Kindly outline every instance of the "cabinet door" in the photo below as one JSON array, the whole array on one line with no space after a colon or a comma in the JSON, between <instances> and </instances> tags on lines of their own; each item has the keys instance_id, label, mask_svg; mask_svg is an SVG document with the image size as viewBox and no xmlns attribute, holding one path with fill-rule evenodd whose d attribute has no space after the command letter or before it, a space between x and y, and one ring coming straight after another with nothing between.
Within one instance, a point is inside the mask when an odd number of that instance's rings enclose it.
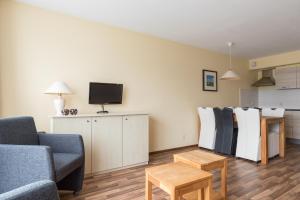
<instances>
[{"instance_id":1,"label":"cabinet door","mask_svg":"<svg viewBox=\"0 0 300 200\"><path fill-rule=\"evenodd\" d=\"M106 117L96 117L92 119L92 144L93 148L92 157L92 172L98 172L106 170L110 170L116 168L122 167L122 117L118 116L108 116Z\"/></svg>"},{"instance_id":2,"label":"cabinet door","mask_svg":"<svg viewBox=\"0 0 300 200\"><path fill-rule=\"evenodd\" d=\"M85 118L54 118L52 122L52 126L51 129L54 133L73 134L81 134L84 142L85 152L85 173L89 175L92 171L91 170L91 147L92 149L91 142L91 118L87 118L83 117Z\"/></svg>"},{"instance_id":3,"label":"cabinet door","mask_svg":"<svg viewBox=\"0 0 300 200\"><path fill-rule=\"evenodd\" d=\"M293 111L286 111L285 114L285 127L286 137L288 138L292 138L293 136Z\"/></svg>"},{"instance_id":4,"label":"cabinet door","mask_svg":"<svg viewBox=\"0 0 300 200\"><path fill-rule=\"evenodd\" d=\"M297 67L297 88L300 88L300 64L298 64Z\"/></svg>"},{"instance_id":5,"label":"cabinet door","mask_svg":"<svg viewBox=\"0 0 300 200\"><path fill-rule=\"evenodd\" d=\"M297 88L297 67L293 66L289 66L285 67L277 67L275 71L275 75L276 85L277 89L290 89Z\"/></svg>"},{"instance_id":6,"label":"cabinet door","mask_svg":"<svg viewBox=\"0 0 300 200\"><path fill-rule=\"evenodd\" d=\"M300 139L300 112L296 111L294 112L293 113L293 121L292 138L296 139Z\"/></svg>"},{"instance_id":7,"label":"cabinet door","mask_svg":"<svg viewBox=\"0 0 300 200\"><path fill-rule=\"evenodd\" d=\"M133 165L139 163L148 162L149 158L149 146L148 121L148 116L146 115L138 115L134 116L124 116L123 119L123 166Z\"/></svg>"}]
</instances>

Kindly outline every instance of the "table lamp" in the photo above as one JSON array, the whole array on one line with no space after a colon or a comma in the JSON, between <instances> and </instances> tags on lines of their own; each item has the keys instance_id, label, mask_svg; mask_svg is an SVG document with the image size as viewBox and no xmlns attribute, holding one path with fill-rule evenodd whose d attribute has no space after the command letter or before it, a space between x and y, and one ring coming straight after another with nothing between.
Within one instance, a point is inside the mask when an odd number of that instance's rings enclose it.
<instances>
[{"instance_id":1,"label":"table lamp","mask_svg":"<svg viewBox=\"0 0 300 200\"><path fill-rule=\"evenodd\" d=\"M70 94L72 93L70 89L67 84L61 81L56 81L43 93L48 94L55 94L59 96L55 99L54 100L54 107L56 111L56 116L61 116L63 115L62 112L64 109L64 100L62 96L62 94Z\"/></svg>"}]
</instances>

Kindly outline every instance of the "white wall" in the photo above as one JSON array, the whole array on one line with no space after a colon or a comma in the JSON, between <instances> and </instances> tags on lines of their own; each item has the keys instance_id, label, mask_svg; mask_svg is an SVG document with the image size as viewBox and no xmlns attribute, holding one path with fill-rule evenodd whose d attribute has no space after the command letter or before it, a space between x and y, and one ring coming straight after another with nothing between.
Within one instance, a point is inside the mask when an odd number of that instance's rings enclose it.
<instances>
[{"instance_id":1,"label":"white wall","mask_svg":"<svg viewBox=\"0 0 300 200\"><path fill-rule=\"evenodd\" d=\"M250 88L246 89L240 89L240 106L243 107L257 107L258 105L258 89L256 88Z\"/></svg>"},{"instance_id":2,"label":"white wall","mask_svg":"<svg viewBox=\"0 0 300 200\"><path fill-rule=\"evenodd\" d=\"M122 105L108 105L107 110L116 112L129 111L141 111L149 113L151 117L150 126L150 150L154 151L196 144L198 139L198 119L196 110L197 106L237 106L239 102L239 88L246 88L256 79L255 72L249 73L247 60L234 58L233 65L241 77L240 81L233 82L227 81L219 81L218 92L202 92L202 69L216 70L220 75L228 69L228 55L221 54L126 30L84 20L77 18L6 0L0 0L0 107L2 116L29 115L34 117L39 130L49 130L49 116L54 114L52 102L54 96L42 94L52 82L58 80L63 80L70 86L74 93L66 97L68 108L78 108L80 113L95 113L101 107L88 104L88 86L90 81L124 83L124 101Z\"/></svg>"},{"instance_id":3,"label":"white wall","mask_svg":"<svg viewBox=\"0 0 300 200\"><path fill-rule=\"evenodd\" d=\"M284 90L278 90L273 86L269 86L267 87L260 87L259 90L258 95L259 101L258 99L259 106L266 107L281 107L295 109L300 109L300 89Z\"/></svg>"}]
</instances>

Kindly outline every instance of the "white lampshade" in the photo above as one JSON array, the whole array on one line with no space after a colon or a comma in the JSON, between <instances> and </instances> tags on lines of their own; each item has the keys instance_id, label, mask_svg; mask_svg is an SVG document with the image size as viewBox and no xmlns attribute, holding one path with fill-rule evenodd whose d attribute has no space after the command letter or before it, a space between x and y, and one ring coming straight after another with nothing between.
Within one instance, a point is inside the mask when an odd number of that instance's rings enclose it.
<instances>
[{"instance_id":1,"label":"white lampshade","mask_svg":"<svg viewBox=\"0 0 300 200\"><path fill-rule=\"evenodd\" d=\"M219 79L224 80L239 80L240 78L238 74L231 70L228 70L228 71L224 73L224 75Z\"/></svg>"},{"instance_id":2,"label":"white lampshade","mask_svg":"<svg viewBox=\"0 0 300 200\"><path fill-rule=\"evenodd\" d=\"M228 42L228 44L227 44L229 48L229 70L225 72L221 78L219 79L224 80L238 80L240 79L239 75L232 70L232 65L231 52L231 48L233 44L232 42Z\"/></svg>"},{"instance_id":3,"label":"white lampshade","mask_svg":"<svg viewBox=\"0 0 300 200\"><path fill-rule=\"evenodd\" d=\"M57 81L55 82L43 93L48 94L59 94L57 95L66 94L70 94L72 93L70 89L67 84L61 81Z\"/></svg>"}]
</instances>

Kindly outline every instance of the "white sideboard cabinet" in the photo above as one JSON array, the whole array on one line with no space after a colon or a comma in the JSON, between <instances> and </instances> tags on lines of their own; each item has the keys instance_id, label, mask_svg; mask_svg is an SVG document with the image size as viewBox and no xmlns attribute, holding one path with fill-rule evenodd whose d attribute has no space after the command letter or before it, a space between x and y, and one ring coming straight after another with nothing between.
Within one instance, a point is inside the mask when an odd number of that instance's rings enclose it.
<instances>
[{"instance_id":1,"label":"white sideboard cabinet","mask_svg":"<svg viewBox=\"0 0 300 200\"><path fill-rule=\"evenodd\" d=\"M139 134L142 133L148 133L148 116L144 115L140 115L142 116L127 116L123 117L123 166L133 165L137 163L141 163L149 161L148 160L148 158L149 152L144 150L149 148L148 135L149 134Z\"/></svg>"},{"instance_id":2,"label":"white sideboard cabinet","mask_svg":"<svg viewBox=\"0 0 300 200\"><path fill-rule=\"evenodd\" d=\"M122 117L118 116L110 116L108 117L94 117L92 121L92 166L93 172L98 172L111 169L119 168L123 166L122 163L123 158L122 147L122 140L123 136L122 125Z\"/></svg>"},{"instance_id":3,"label":"white sideboard cabinet","mask_svg":"<svg viewBox=\"0 0 300 200\"><path fill-rule=\"evenodd\" d=\"M58 116L51 117L51 123L50 128L52 133L81 134L83 138L85 147L85 173L90 174L101 173L118 169L126 168L132 166L143 165L148 163L149 159L149 118L148 114L136 113L126 113L122 114L112 113L107 114L95 115L62 116L58 117Z\"/></svg>"}]
</instances>

